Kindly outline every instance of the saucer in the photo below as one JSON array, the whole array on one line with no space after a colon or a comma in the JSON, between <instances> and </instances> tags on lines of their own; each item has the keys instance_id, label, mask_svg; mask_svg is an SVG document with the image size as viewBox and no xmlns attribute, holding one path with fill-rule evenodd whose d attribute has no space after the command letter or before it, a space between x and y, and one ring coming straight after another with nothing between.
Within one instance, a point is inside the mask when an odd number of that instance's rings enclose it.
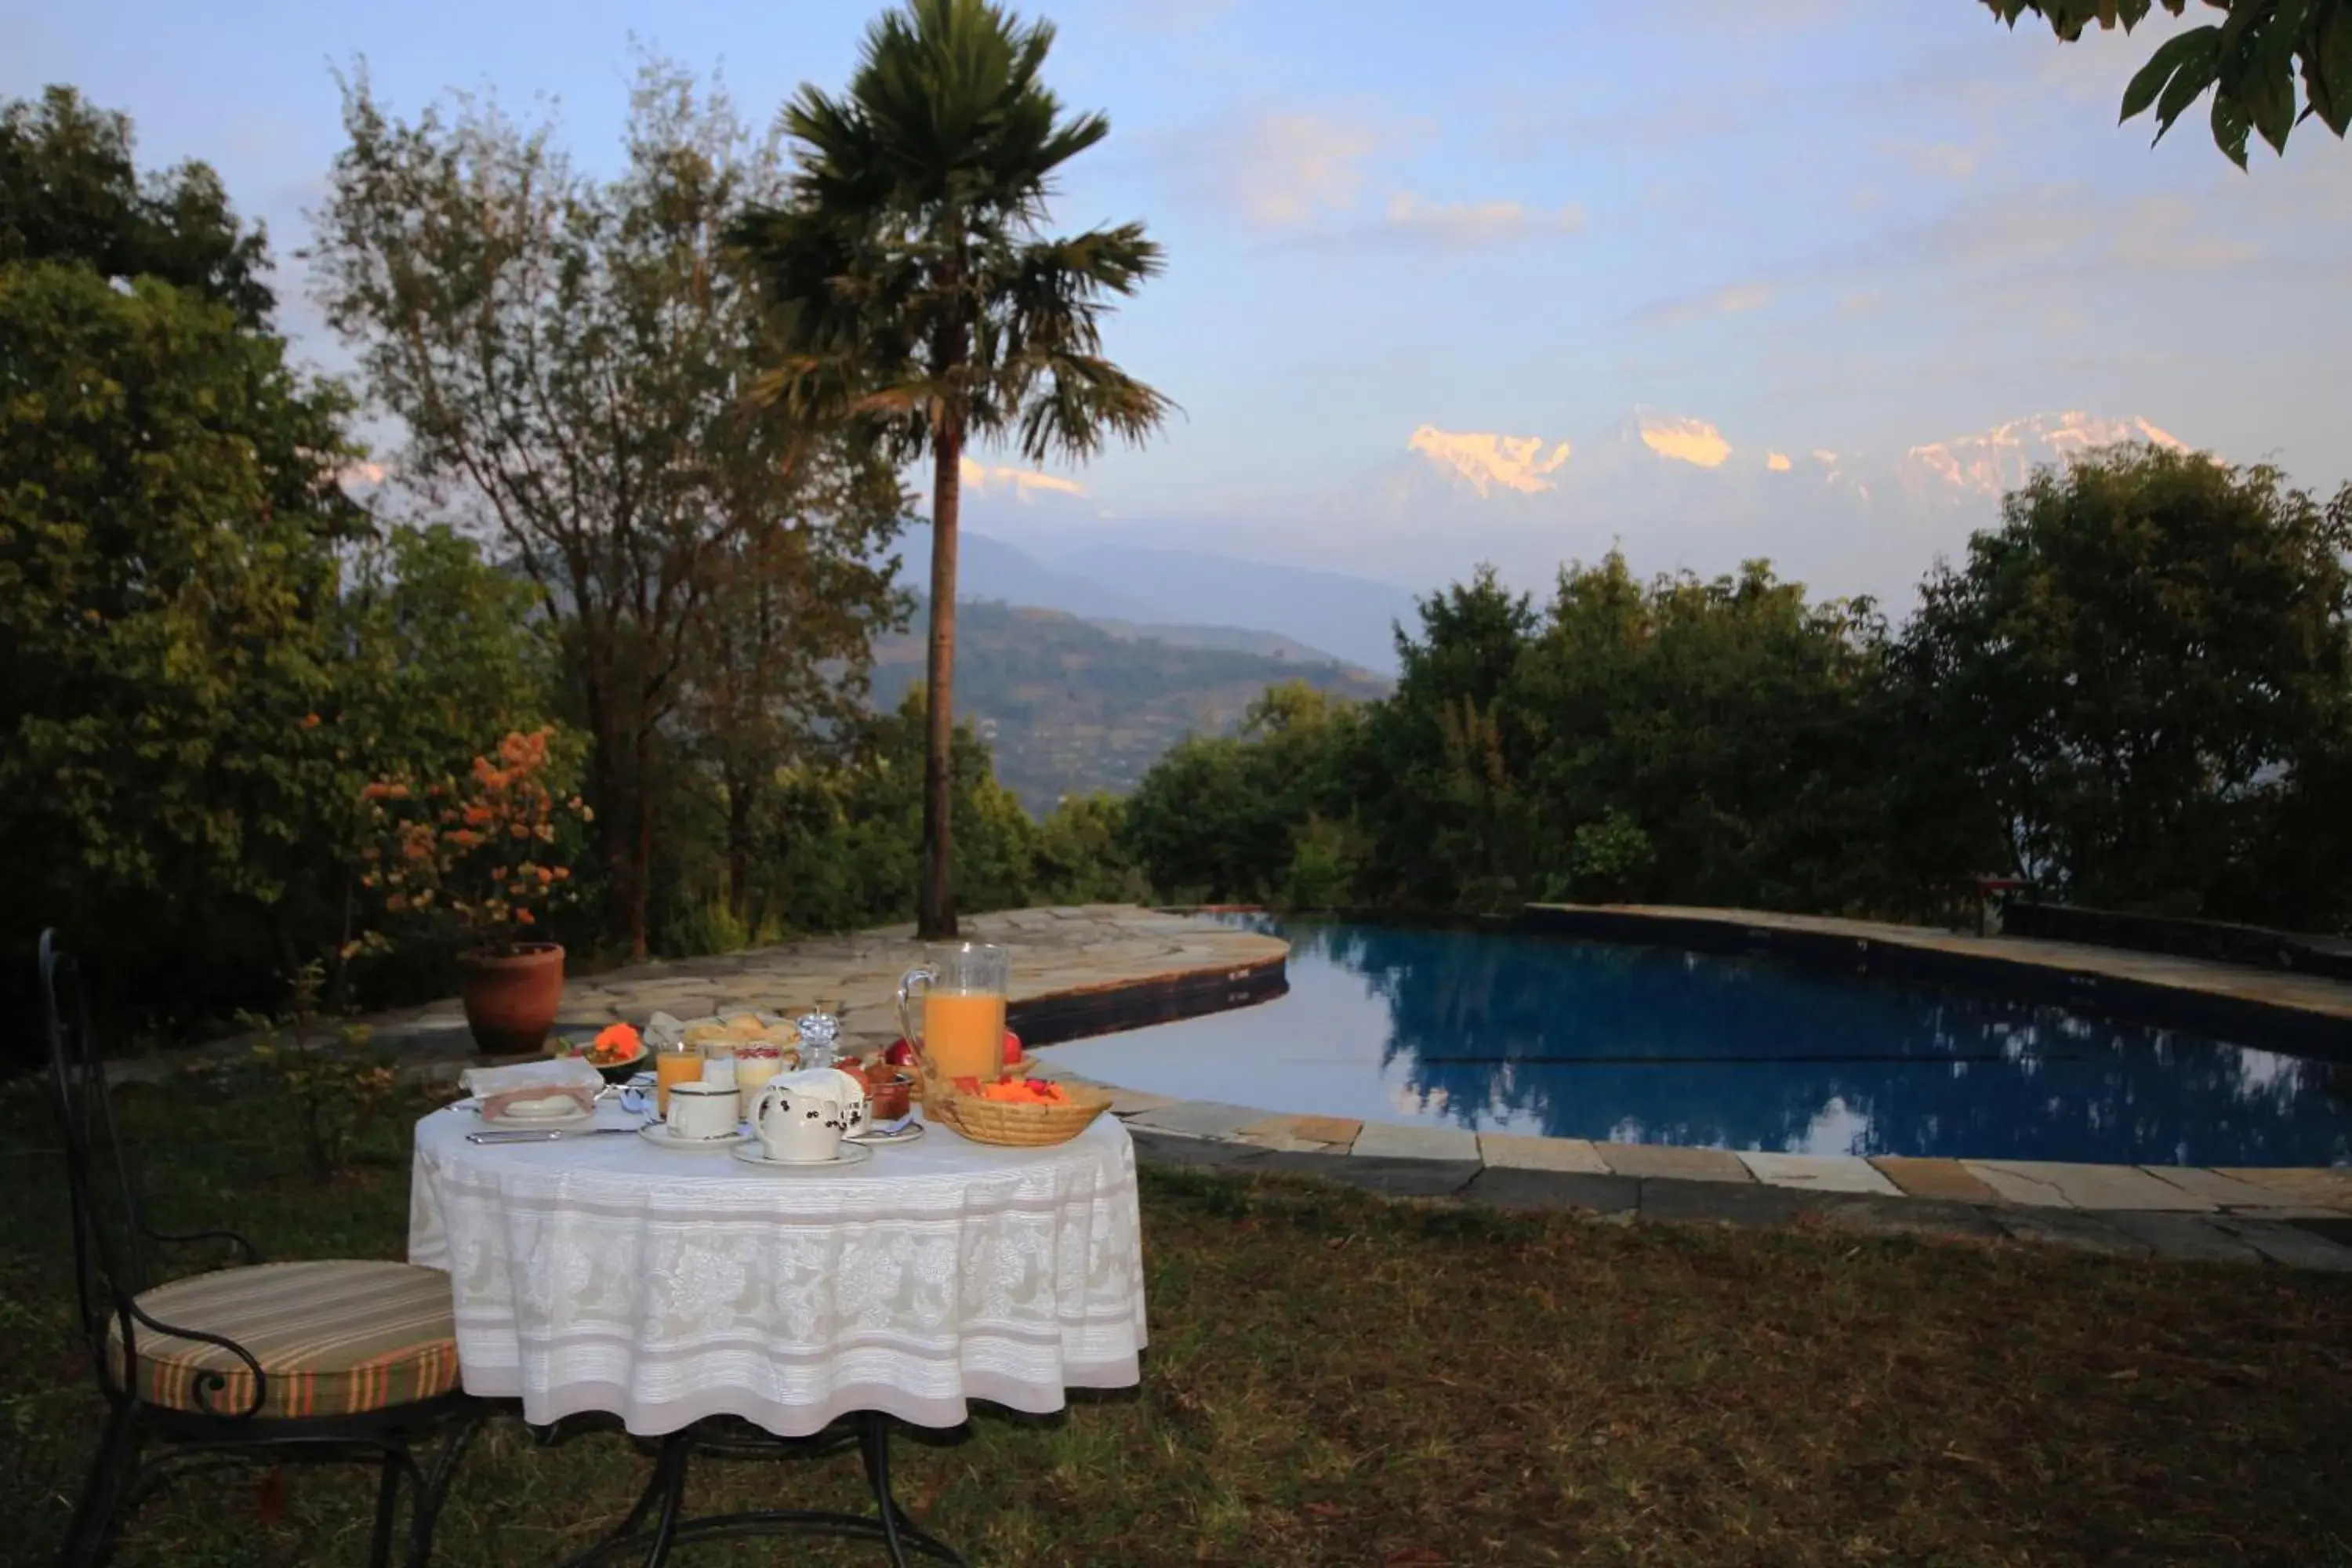
<instances>
[{"instance_id":1,"label":"saucer","mask_svg":"<svg viewBox=\"0 0 2352 1568\"><path fill-rule=\"evenodd\" d=\"M482 1113L480 1120L486 1127L505 1131L572 1129L585 1125L594 1119L593 1110L575 1110L570 1113L557 1116L492 1116Z\"/></svg>"},{"instance_id":2,"label":"saucer","mask_svg":"<svg viewBox=\"0 0 2352 1568\"><path fill-rule=\"evenodd\" d=\"M846 1136L845 1142L861 1145L887 1145L910 1142L923 1136L926 1130L925 1124L910 1117L900 1125L887 1131L877 1128Z\"/></svg>"},{"instance_id":3,"label":"saucer","mask_svg":"<svg viewBox=\"0 0 2352 1568\"><path fill-rule=\"evenodd\" d=\"M666 1121L646 1121L636 1129L638 1135L656 1147L679 1152L716 1151L745 1142L752 1136L739 1126L737 1131L724 1137L706 1139L679 1138Z\"/></svg>"},{"instance_id":4,"label":"saucer","mask_svg":"<svg viewBox=\"0 0 2352 1568\"><path fill-rule=\"evenodd\" d=\"M864 1146L845 1142L834 1158L815 1162L773 1160L766 1155L761 1145L755 1141L749 1141L731 1149L732 1157L740 1162L764 1169L779 1171L812 1171L835 1169L863 1162L870 1158L871 1151Z\"/></svg>"}]
</instances>

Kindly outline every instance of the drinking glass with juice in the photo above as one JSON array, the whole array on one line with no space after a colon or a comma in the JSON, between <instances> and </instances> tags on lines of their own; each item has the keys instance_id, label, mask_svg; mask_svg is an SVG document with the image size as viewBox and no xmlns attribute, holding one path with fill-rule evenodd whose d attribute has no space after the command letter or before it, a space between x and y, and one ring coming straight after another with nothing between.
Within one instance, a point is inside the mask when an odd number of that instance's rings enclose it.
<instances>
[{"instance_id":1,"label":"drinking glass with juice","mask_svg":"<svg viewBox=\"0 0 2352 1568\"><path fill-rule=\"evenodd\" d=\"M1009 973L1009 952L990 944L968 943L933 951L929 964L907 973L898 991L898 1010L903 1036L941 1078L994 1080L1002 1071Z\"/></svg>"},{"instance_id":2,"label":"drinking glass with juice","mask_svg":"<svg viewBox=\"0 0 2352 1568\"><path fill-rule=\"evenodd\" d=\"M701 1045L675 1042L662 1046L656 1056L656 1117L667 1121L671 1087L680 1081L698 1081L703 1074L704 1056Z\"/></svg>"}]
</instances>

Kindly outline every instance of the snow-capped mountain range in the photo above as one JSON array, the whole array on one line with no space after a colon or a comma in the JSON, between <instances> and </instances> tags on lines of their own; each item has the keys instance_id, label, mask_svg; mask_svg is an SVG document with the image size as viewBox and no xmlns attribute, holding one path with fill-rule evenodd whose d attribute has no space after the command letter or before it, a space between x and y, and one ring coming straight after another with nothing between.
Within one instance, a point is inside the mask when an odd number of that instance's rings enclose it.
<instances>
[{"instance_id":1,"label":"snow-capped mountain range","mask_svg":"<svg viewBox=\"0 0 2352 1568\"><path fill-rule=\"evenodd\" d=\"M2181 447L2182 442L2147 419L2074 411L2025 416L1980 431L1880 454L1830 446L1790 451L1747 444L1703 418L1642 406L1610 427L1586 434L1451 430L1425 423L1402 439L1392 457L1339 488L1174 517L1106 515L1075 480L969 463L964 476L973 525L1046 558L1109 541L1328 570L1336 566L1426 591L1490 562L1513 584L1543 594L1565 561L1591 561L1618 547L1641 574L1685 567L1712 576L1759 556L1821 595L1870 594L1899 613L1937 558L1961 556L1970 533L1998 521L2000 498L2033 470L2121 441ZM1187 618L1214 620L1214 605L1186 605Z\"/></svg>"},{"instance_id":2,"label":"snow-capped mountain range","mask_svg":"<svg viewBox=\"0 0 2352 1568\"><path fill-rule=\"evenodd\" d=\"M2179 449L2181 442L2143 418L2106 419L2079 411L2018 418L1974 435L1912 447L1893 464L1894 478L1913 487L1995 497L2021 484L2037 464L2061 462L2093 449L2121 442L2142 442ZM1449 432L1423 424L1407 442L1408 451L1480 498L1559 494L1593 469L1615 468L1608 452L1578 464L1576 446L1568 440L1473 432ZM1712 424L1685 416L1642 409L1611 434L1620 448L1638 443L1653 458L1715 473L1748 469L1790 476L1791 487L1812 479L1832 487L1850 484L1867 500L1868 480L1848 474L1867 469L1867 459L1823 448L1794 455L1771 449L1738 449Z\"/></svg>"}]
</instances>

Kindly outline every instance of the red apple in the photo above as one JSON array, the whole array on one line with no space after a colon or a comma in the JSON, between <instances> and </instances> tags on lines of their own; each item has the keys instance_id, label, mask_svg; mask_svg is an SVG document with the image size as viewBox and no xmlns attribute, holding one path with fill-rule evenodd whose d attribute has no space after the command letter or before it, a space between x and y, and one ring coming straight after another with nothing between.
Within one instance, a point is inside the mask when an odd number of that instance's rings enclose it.
<instances>
[{"instance_id":1,"label":"red apple","mask_svg":"<svg viewBox=\"0 0 2352 1568\"><path fill-rule=\"evenodd\" d=\"M902 1037L892 1044L885 1052L885 1062L894 1066L910 1065L914 1059L913 1048L908 1040Z\"/></svg>"},{"instance_id":2,"label":"red apple","mask_svg":"<svg viewBox=\"0 0 2352 1568\"><path fill-rule=\"evenodd\" d=\"M1003 1059L1006 1065L1017 1064L1024 1059L1023 1049L1018 1036L1009 1029L1004 1034Z\"/></svg>"}]
</instances>

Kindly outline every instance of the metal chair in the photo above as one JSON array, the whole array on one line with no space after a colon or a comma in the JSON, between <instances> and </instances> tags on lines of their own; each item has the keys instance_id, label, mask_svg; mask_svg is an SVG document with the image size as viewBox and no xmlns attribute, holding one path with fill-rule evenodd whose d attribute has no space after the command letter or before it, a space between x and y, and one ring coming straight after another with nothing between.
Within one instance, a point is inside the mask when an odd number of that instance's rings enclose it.
<instances>
[{"instance_id":1,"label":"metal chair","mask_svg":"<svg viewBox=\"0 0 2352 1568\"><path fill-rule=\"evenodd\" d=\"M446 1275L399 1262L336 1260L265 1265L247 1239L227 1230L167 1234L149 1226L115 1122L79 968L48 931L39 942L39 975L55 1103L63 1130L72 1203L79 1321L109 1414L59 1560L69 1566L102 1563L122 1521L145 1491L190 1461L362 1462L381 1467L370 1560L373 1568L391 1564L404 1479L413 1489L406 1563L420 1568L429 1560L434 1527L457 1461L488 1408L460 1391ZM243 1264L150 1288L150 1250L209 1242L226 1244ZM414 1445L437 1434L443 1441L428 1469L419 1464Z\"/></svg>"}]
</instances>

